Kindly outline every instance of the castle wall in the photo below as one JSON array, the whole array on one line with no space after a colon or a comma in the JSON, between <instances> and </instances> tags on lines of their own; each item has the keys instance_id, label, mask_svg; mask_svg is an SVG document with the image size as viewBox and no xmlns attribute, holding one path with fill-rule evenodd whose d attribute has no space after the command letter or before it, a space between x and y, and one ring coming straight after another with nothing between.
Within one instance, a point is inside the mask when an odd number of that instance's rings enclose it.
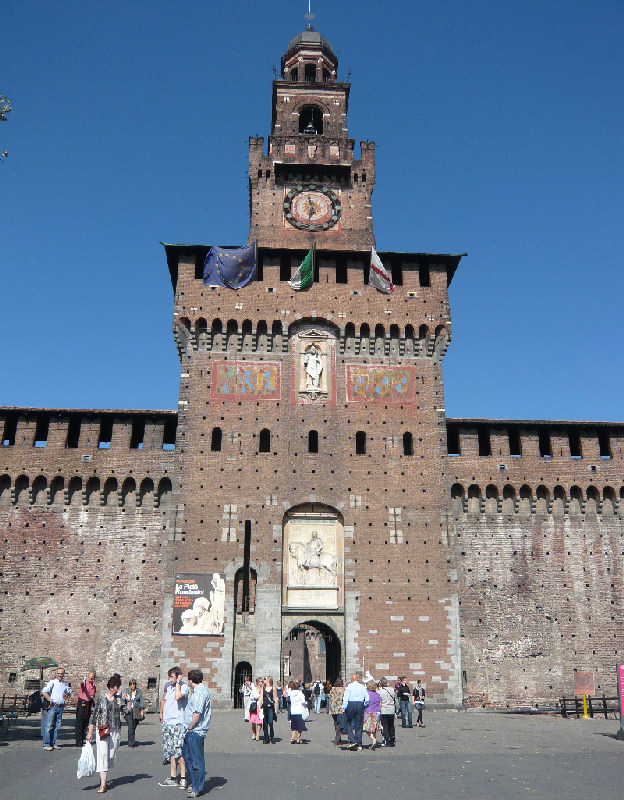
<instances>
[{"instance_id":1,"label":"castle wall","mask_svg":"<svg viewBox=\"0 0 624 800\"><path fill-rule=\"evenodd\" d=\"M149 695L154 700L159 669L163 590L163 578L168 568L175 509L173 502L173 450L169 450L172 424L175 432L176 415L170 412L85 412L51 409L0 409L0 431L5 430L0 455L0 529L3 535L0 618L0 691L26 691L28 679L38 678L38 673L21 673L21 665L30 658L47 654L65 667L73 686L94 666L101 678L118 670L126 680L133 675L144 689L153 682ZM134 423L135 447L130 449ZM34 439L45 434L47 424L47 439ZM104 420L104 436L99 448Z\"/></svg>"},{"instance_id":2,"label":"castle wall","mask_svg":"<svg viewBox=\"0 0 624 800\"><path fill-rule=\"evenodd\" d=\"M597 692L611 695L615 692L614 669L624 650L624 636L620 622L624 596L624 524L621 514L623 425L453 420L450 448L461 452L447 459L446 476L450 499L446 522L459 581L462 661L465 678L464 693L470 703L523 704L550 700L573 692L573 670L594 671Z\"/></svg>"}]
</instances>

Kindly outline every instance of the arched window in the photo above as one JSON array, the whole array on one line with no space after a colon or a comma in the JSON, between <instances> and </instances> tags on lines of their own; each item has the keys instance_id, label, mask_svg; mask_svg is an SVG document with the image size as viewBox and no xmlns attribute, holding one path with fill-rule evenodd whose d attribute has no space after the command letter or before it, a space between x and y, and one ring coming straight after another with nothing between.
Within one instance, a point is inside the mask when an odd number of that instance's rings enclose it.
<instances>
[{"instance_id":1,"label":"arched window","mask_svg":"<svg viewBox=\"0 0 624 800\"><path fill-rule=\"evenodd\" d=\"M413 445L413 436L411 432L405 432L403 435L403 454L406 456L411 456L414 454Z\"/></svg>"},{"instance_id":2,"label":"arched window","mask_svg":"<svg viewBox=\"0 0 624 800\"><path fill-rule=\"evenodd\" d=\"M100 505L100 480L96 477L92 477L87 481L86 492L86 505Z\"/></svg>"},{"instance_id":3,"label":"arched window","mask_svg":"<svg viewBox=\"0 0 624 800\"><path fill-rule=\"evenodd\" d=\"M118 483L116 478L111 477L106 480L104 487L104 505L118 506Z\"/></svg>"},{"instance_id":4,"label":"arched window","mask_svg":"<svg viewBox=\"0 0 624 800\"><path fill-rule=\"evenodd\" d=\"M363 431L356 431L356 454L362 455L366 454L366 433Z\"/></svg>"},{"instance_id":5,"label":"arched window","mask_svg":"<svg viewBox=\"0 0 624 800\"><path fill-rule=\"evenodd\" d=\"M222 443L222 429L219 427L214 427L212 431L211 438L211 451L216 452L221 451Z\"/></svg>"},{"instance_id":6,"label":"arched window","mask_svg":"<svg viewBox=\"0 0 624 800\"><path fill-rule=\"evenodd\" d=\"M244 320L242 326L242 351L250 351L252 348L252 324L250 320Z\"/></svg>"},{"instance_id":7,"label":"arched window","mask_svg":"<svg viewBox=\"0 0 624 800\"><path fill-rule=\"evenodd\" d=\"M292 69L290 75L290 79L291 81L298 82L299 78L299 72L297 68L293 68L295 69Z\"/></svg>"},{"instance_id":8,"label":"arched window","mask_svg":"<svg viewBox=\"0 0 624 800\"><path fill-rule=\"evenodd\" d=\"M32 500L34 505L45 505L47 502L47 479L43 476L39 476L33 481L32 492Z\"/></svg>"},{"instance_id":9,"label":"arched window","mask_svg":"<svg viewBox=\"0 0 624 800\"><path fill-rule=\"evenodd\" d=\"M302 108L299 114L299 133L306 135L323 135L323 114L321 109L317 106L307 105Z\"/></svg>"},{"instance_id":10,"label":"arched window","mask_svg":"<svg viewBox=\"0 0 624 800\"><path fill-rule=\"evenodd\" d=\"M479 486L475 484L468 487L468 503L467 507L468 513L473 513L478 514L481 510L481 491Z\"/></svg>"},{"instance_id":11,"label":"arched window","mask_svg":"<svg viewBox=\"0 0 624 800\"><path fill-rule=\"evenodd\" d=\"M82 505L82 479L78 476L74 476L69 480L68 495L68 500L71 505Z\"/></svg>"},{"instance_id":12,"label":"arched window","mask_svg":"<svg viewBox=\"0 0 624 800\"><path fill-rule=\"evenodd\" d=\"M238 349L238 324L236 320L229 320L227 324L226 335L227 342L226 349L234 351Z\"/></svg>"},{"instance_id":13,"label":"arched window","mask_svg":"<svg viewBox=\"0 0 624 800\"><path fill-rule=\"evenodd\" d=\"M308 434L308 452L313 453L318 453L318 432L315 430L310 430Z\"/></svg>"},{"instance_id":14,"label":"arched window","mask_svg":"<svg viewBox=\"0 0 624 800\"><path fill-rule=\"evenodd\" d=\"M161 508L167 509L171 507L172 493L172 481L167 477L163 477L159 483L158 490L158 506Z\"/></svg>"},{"instance_id":15,"label":"arched window","mask_svg":"<svg viewBox=\"0 0 624 800\"><path fill-rule=\"evenodd\" d=\"M536 490L536 504L535 509L537 514L545 514L549 513L549 506L550 494L548 488L543 485L539 485Z\"/></svg>"},{"instance_id":16,"label":"arched window","mask_svg":"<svg viewBox=\"0 0 624 800\"><path fill-rule=\"evenodd\" d=\"M513 486L509 485L505 485L503 490L502 513L510 515L514 513L515 509L515 490Z\"/></svg>"},{"instance_id":17,"label":"arched window","mask_svg":"<svg viewBox=\"0 0 624 800\"><path fill-rule=\"evenodd\" d=\"M307 63L304 67L305 71L304 73L306 82L316 82L316 64Z\"/></svg>"},{"instance_id":18,"label":"arched window","mask_svg":"<svg viewBox=\"0 0 624 800\"><path fill-rule=\"evenodd\" d=\"M553 496L553 502L552 513L556 516L563 516L568 505L566 493L563 487L559 485L554 487Z\"/></svg>"},{"instance_id":19,"label":"arched window","mask_svg":"<svg viewBox=\"0 0 624 800\"><path fill-rule=\"evenodd\" d=\"M57 476L52 479L50 486L50 504L64 504L64 480L62 476Z\"/></svg>"},{"instance_id":20,"label":"arched window","mask_svg":"<svg viewBox=\"0 0 624 800\"><path fill-rule=\"evenodd\" d=\"M217 318L213 320L211 328L212 348L214 350L220 351L223 346L223 328L221 320Z\"/></svg>"},{"instance_id":21,"label":"arched window","mask_svg":"<svg viewBox=\"0 0 624 800\"><path fill-rule=\"evenodd\" d=\"M460 484L455 483L451 489L451 502L453 514L462 514L464 510L465 493L464 487Z\"/></svg>"},{"instance_id":22,"label":"arched window","mask_svg":"<svg viewBox=\"0 0 624 800\"><path fill-rule=\"evenodd\" d=\"M492 514L496 514L498 511L498 490L496 486L490 484L486 486L485 513Z\"/></svg>"},{"instance_id":23,"label":"arched window","mask_svg":"<svg viewBox=\"0 0 624 800\"><path fill-rule=\"evenodd\" d=\"M147 478L142 481L140 489L140 498L141 506L148 508L153 508L154 502L154 485L152 479Z\"/></svg>"},{"instance_id":24,"label":"arched window","mask_svg":"<svg viewBox=\"0 0 624 800\"><path fill-rule=\"evenodd\" d=\"M260 431L259 440L259 452L266 453L270 452L271 446L271 435L270 430L265 428Z\"/></svg>"},{"instance_id":25,"label":"arched window","mask_svg":"<svg viewBox=\"0 0 624 800\"><path fill-rule=\"evenodd\" d=\"M261 351L266 351L267 347L267 324L265 320L262 320L257 323L256 334L256 350Z\"/></svg>"},{"instance_id":26,"label":"arched window","mask_svg":"<svg viewBox=\"0 0 624 800\"><path fill-rule=\"evenodd\" d=\"M136 506L136 483L134 479L128 476L124 482L122 488L122 504L124 507L129 506Z\"/></svg>"}]
</instances>

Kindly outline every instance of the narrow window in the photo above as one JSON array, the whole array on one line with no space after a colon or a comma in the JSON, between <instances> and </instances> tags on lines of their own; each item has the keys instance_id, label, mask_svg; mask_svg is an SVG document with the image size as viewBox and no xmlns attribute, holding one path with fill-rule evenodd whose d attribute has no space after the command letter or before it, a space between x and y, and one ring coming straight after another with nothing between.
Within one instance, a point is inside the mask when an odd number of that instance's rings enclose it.
<instances>
[{"instance_id":1,"label":"narrow window","mask_svg":"<svg viewBox=\"0 0 624 800\"><path fill-rule=\"evenodd\" d=\"M270 452L271 442L271 435L269 429L265 429L267 428L261 430L259 438L259 452L264 453Z\"/></svg>"},{"instance_id":2,"label":"narrow window","mask_svg":"<svg viewBox=\"0 0 624 800\"><path fill-rule=\"evenodd\" d=\"M318 432L315 430L310 430L308 434L308 451L311 453L318 453Z\"/></svg>"},{"instance_id":3,"label":"narrow window","mask_svg":"<svg viewBox=\"0 0 624 800\"><path fill-rule=\"evenodd\" d=\"M37 418L34 445L34 447L46 447L49 430L49 423L50 419L48 415L39 415Z\"/></svg>"},{"instance_id":4,"label":"narrow window","mask_svg":"<svg viewBox=\"0 0 624 800\"><path fill-rule=\"evenodd\" d=\"M175 446L178 420L177 416L166 417L164 425L162 450L174 450Z\"/></svg>"},{"instance_id":5,"label":"narrow window","mask_svg":"<svg viewBox=\"0 0 624 800\"><path fill-rule=\"evenodd\" d=\"M403 273L402 266L401 262L397 259L392 259L391 264L391 273L392 281L393 285L398 286L403 285L402 275Z\"/></svg>"},{"instance_id":6,"label":"narrow window","mask_svg":"<svg viewBox=\"0 0 624 800\"><path fill-rule=\"evenodd\" d=\"M521 442L519 430L517 427L510 427L508 430L508 436L510 456L513 457L521 457L522 453L521 450Z\"/></svg>"},{"instance_id":7,"label":"narrow window","mask_svg":"<svg viewBox=\"0 0 624 800\"><path fill-rule=\"evenodd\" d=\"M280 281L289 281L291 278L291 263L289 254L287 252L283 252L280 256Z\"/></svg>"},{"instance_id":8,"label":"narrow window","mask_svg":"<svg viewBox=\"0 0 624 800\"><path fill-rule=\"evenodd\" d=\"M582 453L580 437L578 430L570 429L568 433L570 456L573 458L582 458Z\"/></svg>"},{"instance_id":9,"label":"narrow window","mask_svg":"<svg viewBox=\"0 0 624 800\"><path fill-rule=\"evenodd\" d=\"M323 72L323 82L329 82L330 80L330 75L329 71L324 69Z\"/></svg>"},{"instance_id":10,"label":"narrow window","mask_svg":"<svg viewBox=\"0 0 624 800\"><path fill-rule=\"evenodd\" d=\"M540 456L544 458L552 458L550 436L548 430L543 430L538 432L538 436L539 450Z\"/></svg>"},{"instance_id":11,"label":"narrow window","mask_svg":"<svg viewBox=\"0 0 624 800\"><path fill-rule=\"evenodd\" d=\"M457 425L451 424L447 424L447 449L448 455L457 456L461 455L460 447L459 430Z\"/></svg>"},{"instance_id":12,"label":"narrow window","mask_svg":"<svg viewBox=\"0 0 624 800\"><path fill-rule=\"evenodd\" d=\"M296 82L298 82L299 78L298 68L295 68L291 70L290 77L291 81Z\"/></svg>"},{"instance_id":13,"label":"narrow window","mask_svg":"<svg viewBox=\"0 0 624 800\"><path fill-rule=\"evenodd\" d=\"M336 262L336 284L348 284L348 275L346 257L345 255L337 255Z\"/></svg>"},{"instance_id":14,"label":"narrow window","mask_svg":"<svg viewBox=\"0 0 624 800\"><path fill-rule=\"evenodd\" d=\"M134 417L132 420L131 443L130 444L131 449L142 449L144 440L145 430L145 417Z\"/></svg>"},{"instance_id":15,"label":"narrow window","mask_svg":"<svg viewBox=\"0 0 624 800\"><path fill-rule=\"evenodd\" d=\"M222 429L219 427L215 427L212 429L211 440L211 451L216 452L221 451L222 443Z\"/></svg>"},{"instance_id":16,"label":"narrow window","mask_svg":"<svg viewBox=\"0 0 624 800\"><path fill-rule=\"evenodd\" d=\"M609 459L612 457L610 445L610 438L608 430L600 429L598 433L599 450L600 458L605 459Z\"/></svg>"},{"instance_id":17,"label":"narrow window","mask_svg":"<svg viewBox=\"0 0 624 800\"><path fill-rule=\"evenodd\" d=\"M490 433L489 429L484 426L480 426L477 430L478 436L478 440L479 456L491 456L491 450Z\"/></svg>"},{"instance_id":18,"label":"narrow window","mask_svg":"<svg viewBox=\"0 0 624 800\"><path fill-rule=\"evenodd\" d=\"M108 449L111 445L113 426L113 421L111 417L103 417L100 422L100 431L98 441L98 449Z\"/></svg>"},{"instance_id":19,"label":"narrow window","mask_svg":"<svg viewBox=\"0 0 624 800\"><path fill-rule=\"evenodd\" d=\"M413 437L411 432L405 432L403 435L403 454L406 456L413 456Z\"/></svg>"},{"instance_id":20,"label":"narrow window","mask_svg":"<svg viewBox=\"0 0 624 800\"><path fill-rule=\"evenodd\" d=\"M18 418L16 413L9 412L6 416L4 426L4 431L2 441L3 446L11 446L15 445L15 441L16 435Z\"/></svg>"},{"instance_id":21,"label":"narrow window","mask_svg":"<svg viewBox=\"0 0 624 800\"><path fill-rule=\"evenodd\" d=\"M356 454L361 455L366 454L366 433L363 431L357 431L356 434Z\"/></svg>"},{"instance_id":22,"label":"narrow window","mask_svg":"<svg viewBox=\"0 0 624 800\"><path fill-rule=\"evenodd\" d=\"M421 287L430 287L430 279L429 264L419 264L419 283Z\"/></svg>"},{"instance_id":23,"label":"narrow window","mask_svg":"<svg viewBox=\"0 0 624 800\"><path fill-rule=\"evenodd\" d=\"M316 82L316 64L305 64L305 82Z\"/></svg>"}]
</instances>

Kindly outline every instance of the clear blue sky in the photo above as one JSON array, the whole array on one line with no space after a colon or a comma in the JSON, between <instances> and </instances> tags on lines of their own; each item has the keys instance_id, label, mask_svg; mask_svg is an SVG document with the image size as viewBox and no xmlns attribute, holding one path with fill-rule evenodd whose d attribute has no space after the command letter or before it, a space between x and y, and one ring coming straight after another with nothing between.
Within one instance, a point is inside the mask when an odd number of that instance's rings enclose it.
<instances>
[{"instance_id":1,"label":"clear blue sky","mask_svg":"<svg viewBox=\"0 0 624 800\"><path fill-rule=\"evenodd\" d=\"M523 3L486 0L385 3L312 1L316 27L332 44L339 57L339 78L351 71L350 136L377 142L377 181L373 198L374 227L379 250L467 253L450 288L454 339L444 364L447 415L477 417L624 420L622 360L623 144L624 4L619 0L529 0ZM161 241L188 243L245 243L248 230L247 137L269 134L272 73L289 41L304 28L305 0L258 2L5 0L3 4L0 92L12 98L13 113L0 127L0 148L10 152L0 169L2 328L0 405L126 408L177 408L179 364L171 333L172 291Z\"/></svg>"}]
</instances>

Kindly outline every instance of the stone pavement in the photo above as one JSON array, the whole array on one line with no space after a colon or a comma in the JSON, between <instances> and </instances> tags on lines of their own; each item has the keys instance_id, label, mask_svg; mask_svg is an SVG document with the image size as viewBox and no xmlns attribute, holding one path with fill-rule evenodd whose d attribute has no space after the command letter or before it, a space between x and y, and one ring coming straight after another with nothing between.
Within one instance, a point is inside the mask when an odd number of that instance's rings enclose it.
<instances>
[{"instance_id":1,"label":"stone pavement","mask_svg":"<svg viewBox=\"0 0 624 800\"><path fill-rule=\"evenodd\" d=\"M204 795L217 800L289 800L311 798L374 800L425 795L428 800L508 800L531 797L566 800L615 800L623 796L624 742L616 739L618 720L564 720L559 717L532 716L478 712L428 711L425 715L426 729L397 729L397 748L354 752L332 746L333 724L327 714L312 715L304 746L291 746L286 714L279 715L275 731L280 740L271 746L253 741L239 711L215 711L205 750L207 779ZM0 740L0 800L84 800L97 794L98 776L76 780L76 767L79 751L73 744L72 714L67 717L61 731L62 750L46 753L36 735L38 720L22 721ZM154 714L137 728L138 747L131 750L122 744L115 767L110 773L110 800L157 800L161 797L184 798L185 794L175 788L160 788L157 783L169 775L162 763L159 722Z\"/></svg>"}]
</instances>

